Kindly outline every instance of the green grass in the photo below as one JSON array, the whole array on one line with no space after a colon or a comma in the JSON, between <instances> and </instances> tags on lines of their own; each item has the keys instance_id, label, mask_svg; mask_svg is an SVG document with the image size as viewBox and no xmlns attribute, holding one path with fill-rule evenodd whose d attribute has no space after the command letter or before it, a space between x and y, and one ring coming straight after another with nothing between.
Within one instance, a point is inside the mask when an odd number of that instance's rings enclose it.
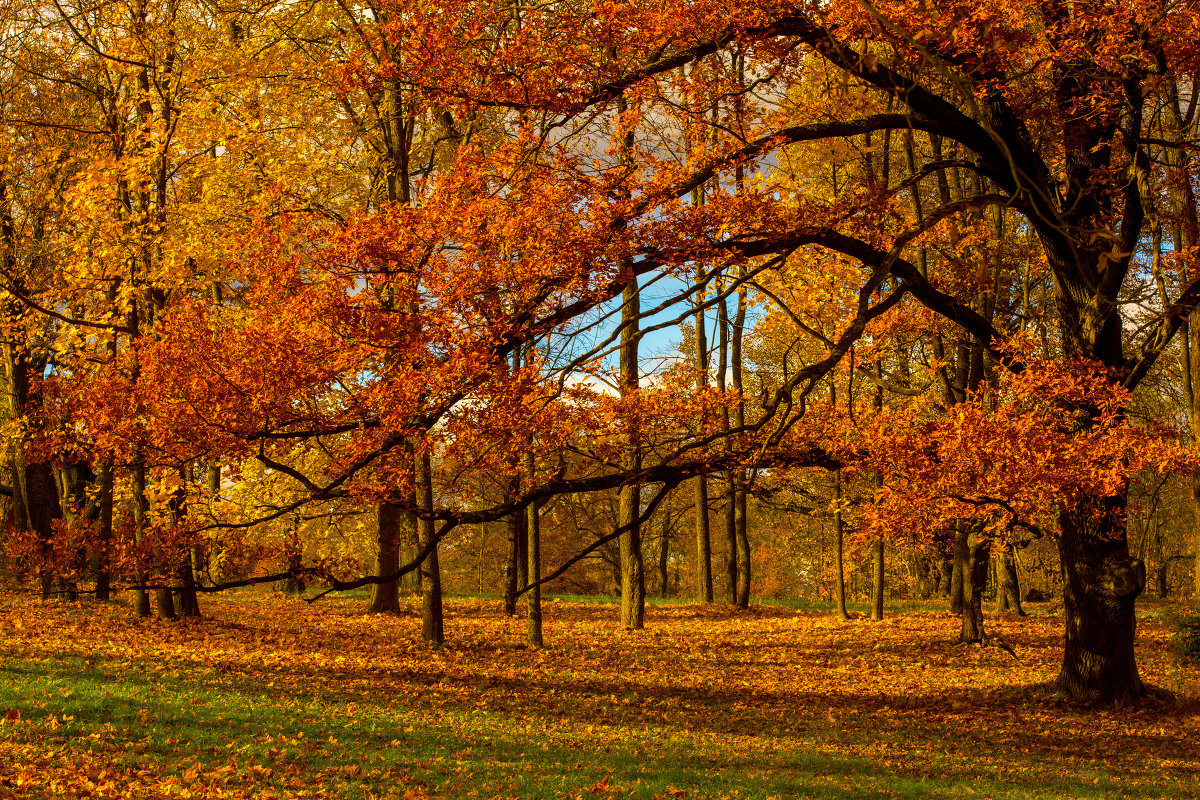
<instances>
[{"instance_id":1,"label":"green grass","mask_svg":"<svg viewBox=\"0 0 1200 800\"><path fill-rule=\"evenodd\" d=\"M316 606L248 594L209 601L203 622L134 623L121 610L0 603L0 716L20 716L0 726L0 796L283 797L752 798L1144 798L1197 796L1194 775L1200 759L1180 753L1177 742L1194 738L1200 727L1187 710L1092 712L1061 707L1040 686L1055 667L1057 624L1054 620L992 620L1020 644L1022 663L998 651L958 648L941 634L956 622L942 612L896 616L883 626L839 622L811 603L738 614L722 606L654 605L647 632L625 635L611 624L612 609L593 598L556 598L547 608L548 649L534 652L520 644L524 620L504 618L496 601L456 600L449 603L451 640L437 653L417 642L413 618L362 616L360 598L338 598Z\"/></svg>"}]
</instances>

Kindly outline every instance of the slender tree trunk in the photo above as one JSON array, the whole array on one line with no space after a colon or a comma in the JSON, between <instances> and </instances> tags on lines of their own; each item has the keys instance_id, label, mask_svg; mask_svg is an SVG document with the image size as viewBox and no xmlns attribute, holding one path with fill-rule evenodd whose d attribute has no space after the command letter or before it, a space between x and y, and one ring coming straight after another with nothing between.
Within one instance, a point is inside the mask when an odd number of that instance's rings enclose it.
<instances>
[{"instance_id":1,"label":"slender tree trunk","mask_svg":"<svg viewBox=\"0 0 1200 800\"><path fill-rule=\"evenodd\" d=\"M872 606L871 619L877 621L884 619L885 569L885 562L884 541L880 538L873 541L871 550L872 554Z\"/></svg>"},{"instance_id":2,"label":"slender tree trunk","mask_svg":"<svg viewBox=\"0 0 1200 800\"><path fill-rule=\"evenodd\" d=\"M752 572L750 545L748 539L747 520L748 514L746 489L740 471L735 472L736 503L735 526L737 530L738 570L738 595L737 606L742 609L748 609L750 604L750 595Z\"/></svg>"},{"instance_id":3,"label":"slender tree trunk","mask_svg":"<svg viewBox=\"0 0 1200 800\"><path fill-rule=\"evenodd\" d=\"M444 627L440 565L434 520L428 516L418 519L419 543L422 549L433 545L420 566L422 577L422 638L436 647L444 643ZM415 457L416 491L419 508L426 515L430 514L434 507L431 457L424 453L417 453Z\"/></svg>"},{"instance_id":4,"label":"slender tree trunk","mask_svg":"<svg viewBox=\"0 0 1200 800\"><path fill-rule=\"evenodd\" d=\"M99 525L97 535L97 548L95 569L96 577L96 584L95 599L101 602L111 600L110 549L113 531L113 469L111 464L105 463L100 466L98 474L99 492Z\"/></svg>"},{"instance_id":5,"label":"slender tree trunk","mask_svg":"<svg viewBox=\"0 0 1200 800\"><path fill-rule=\"evenodd\" d=\"M884 614L885 570L885 555L884 542L882 538L877 538L872 544L872 584L871 588L872 606L871 619L875 621L882 621ZM882 413L884 405L884 398L882 366L879 362L875 365L876 383L873 400L873 404L877 415ZM883 475L877 471L874 477L876 489L882 488L883 483ZM887 164L885 151L885 169Z\"/></svg>"},{"instance_id":6,"label":"slender tree trunk","mask_svg":"<svg viewBox=\"0 0 1200 800\"><path fill-rule=\"evenodd\" d=\"M746 471L740 468L735 472L736 512L735 523L738 546L738 607L749 609L752 573L751 552L748 537L748 508ZM739 283L736 292L736 306L731 332L731 373L732 383L737 399L734 409L734 427L740 430L745 424L743 341L748 305L746 284ZM745 54L740 50L733 58L738 90L731 99L735 119L740 129L744 119ZM744 190L745 167L739 163L735 168L735 189L740 196ZM739 279L745 279L746 273L744 264L739 267L737 272Z\"/></svg>"},{"instance_id":7,"label":"slender tree trunk","mask_svg":"<svg viewBox=\"0 0 1200 800\"><path fill-rule=\"evenodd\" d=\"M627 630L644 628L645 592L644 567L639 519L641 510L641 485L633 484L621 488L619 510L619 524L625 530L620 539L621 583L621 624ZM639 349L640 337L640 296L637 276L633 272L633 256L626 250L622 257L622 273L628 280L622 295L620 350L620 374L622 395L638 391L640 379ZM626 434L630 451L625 465L633 471L641 467L640 445L641 432L636 421L631 421ZM621 158L623 163L630 163L634 139L634 129L624 128L621 138ZM618 125L622 126L627 107L624 95L617 98Z\"/></svg>"},{"instance_id":8,"label":"slender tree trunk","mask_svg":"<svg viewBox=\"0 0 1200 800\"><path fill-rule=\"evenodd\" d=\"M658 559L659 596L666 598L669 593L669 577L668 572L671 537L671 522L669 512L663 509L660 533Z\"/></svg>"},{"instance_id":9,"label":"slender tree trunk","mask_svg":"<svg viewBox=\"0 0 1200 800\"><path fill-rule=\"evenodd\" d=\"M516 556L517 576L517 583L520 590L524 590L529 586L528 555L528 513L523 511L519 513L522 518L517 530L517 552Z\"/></svg>"},{"instance_id":10,"label":"slender tree trunk","mask_svg":"<svg viewBox=\"0 0 1200 800\"><path fill-rule=\"evenodd\" d=\"M519 511L511 514L506 518L508 548L505 566L505 613L509 616L516 616L516 604L519 588L519 578L518 561L521 556L521 548L522 530L527 523L527 514ZM517 479L513 479L505 488L504 501L509 502L515 499L518 488Z\"/></svg>"},{"instance_id":11,"label":"slender tree trunk","mask_svg":"<svg viewBox=\"0 0 1200 800\"><path fill-rule=\"evenodd\" d=\"M708 484L706 475L701 474L693 480L695 521L697 545L697 600L708 603L713 602L713 585L711 567L711 540L708 509Z\"/></svg>"},{"instance_id":12,"label":"slender tree trunk","mask_svg":"<svg viewBox=\"0 0 1200 800\"><path fill-rule=\"evenodd\" d=\"M1195 521L1192 527L1192 545L1194 554L1193 565L1193 599L1200 604L1200 473L1195 473L1190 478L1192 506ZM1200 432L1200 423L1194 429ZM1193 437L1200 438L1195 432ZM1194 327L1200 328L1200 323ZM1196 350L1200 350L1199 345Z\"/></svg>"},{"instance_id":13,"label":"slender tree trunk","mask_svg":"<svg viewBox=\"0 0 1200 800\"><path fill-rule=\"evenodd\" d=\"M726 470L723 474L724 502L722 519L725 531L727 596L730 605L738 605L738 547L736 522L737 488L733 470ZM730 323L727 306L727 298L722 296L717 306L718 328L718 361L716 381L718 391L724 396L727 390L727 378L729 359L729 335ZM727 405L723 405L721 411L723 431L728 435L731 425L730 411ZM723 279L717 291L724 295L725 288Z\"/></svg>"},{"instance_id":14,"label":"slender tree trunk","mask_svg":"<svg viewBox=\"0 0 1200 800\"><path fill-rule=\"evenodd\" d=\"M146 484L146 470L139 450L135 448L132 471L133 507L135 544L140 547L144 543L147 511L147 503L145 494ZM139 559L143 562L138 567L134 597L134 614L140 618L149 617L152 613L147 585L149 581L149 577L145 562L148 555L144 553L139 553Z\"/></svg>"},{"instance_id":15,"label":"slender tree trunk","mask_svg":"<svg viewBox=\"0 0 1200 800\"><path fill-rule=\"evenodd\" d=\"M621 488L619 512L619 525L626 530L620 538L621 584L621 623L625 629L640 629L644 627L645 582L640 530L637 520L640 515L640 484ZM640 306L636 277L623 293L621 348L621 370L623 391L637 391L639 378L638 351ZM629 466L635 470L639 465L640 459L636 451L640 432L632 426L628 434L632 451L629 457Z\"/></svg>"},{"instance_id":16,"label":"slender tree trunk","mask_svg":"<svg viewBox=\"0 0 1200 800\"><path fill-rule=\"evenodd\" d=\"M543 647L541 588L537 583L541 580L539 503L533 502L527 508L527 539L529 588L526 594L528 618L528 632L527 637L529 644L535 647ZM525 457L527 474L532 482L535 465L532 452L528 452Z\"/></svg>"},{"instance_id":17,"label":"slender tree trunk","mask_svg":"<svg viewBox=\"0 0 1200 800\"><path fill-rule=\"evenodd\" d=\"M727 470L723 474L723 485L725 500L722 518L725 530L727 587L728 593L728 602L732 605L738 605L739 592L738 581L739 573L736 519L737 493L733 471Z\"/></svg>"},{"instance_id":18,"label":"slender tree trunk","mask_svg":"<svg viewBox=\"0 0 1200 800\"><path fill-rule=\"evenodd\" d=\"M835 506L833 515L835 539L835 592L839 616L844 620L850 619L846 606L846 591L844 569L844 524L841 507L842 493L841 475L840 470L834 470L834 492Z\"/></svg>"}]
</instances>

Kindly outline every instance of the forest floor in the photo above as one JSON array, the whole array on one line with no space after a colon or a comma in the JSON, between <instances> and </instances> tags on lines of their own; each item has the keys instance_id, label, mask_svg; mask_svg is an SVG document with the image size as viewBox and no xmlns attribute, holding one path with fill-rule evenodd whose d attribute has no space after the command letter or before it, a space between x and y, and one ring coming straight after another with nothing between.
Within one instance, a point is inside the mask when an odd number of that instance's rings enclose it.
<instances>
[{"instance_id":1,"label":"forest floor","mask_svg":"<svg viewBox=\"0 0 1200 800\"><path fill-rule=\"evenodd\" d=\"M328 598L314 604L248 592L202 598L204 619L174 623L133 620L126 606L39 604L22 596L0 595L0 798L16 797L611 798L1200 798L1200 676L1171 655L1168 628L1154 609L1139 621L1139 664L1147 682L1174 692L1177 700L1123 710L1083 710L1064 705L1048 689L1061 657L1062 620L1036 608L1028 618L989 616L986 623L1016 650L954 644L959 620L945 611L906 612L876 624L862 618L844 623L828 612L764 606L740 613L719 605L650 605L644 632L622 633L612 604L547 601L544 650L524 646L525 620L506 618L499 600L448 600L446 646L434 652L420 642L417 605L400 616L366 616L361 598Z\"/></svg>"}]
</instances>

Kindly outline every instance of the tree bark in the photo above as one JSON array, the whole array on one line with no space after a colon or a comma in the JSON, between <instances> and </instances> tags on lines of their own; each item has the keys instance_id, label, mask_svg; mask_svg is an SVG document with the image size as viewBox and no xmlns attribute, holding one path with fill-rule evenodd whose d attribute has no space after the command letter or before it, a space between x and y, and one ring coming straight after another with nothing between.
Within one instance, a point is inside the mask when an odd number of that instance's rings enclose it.
<instances>
[{"instance_id":1,"label":"tree bark","mask_svg":"<svg viewBox=\"0 0 1200 800\"><path fill-rule=\"evenodd\" d=\"M966 524L961 520L955 520L954 525L955 537L953 547L953 559L950 578L950 612L959 614L963 613L964 603L964 587L968 582L965 578L969 568L969 548L968 544L969 530Z\"/></svg>"},{"instance_id":2,"label":"tree bark","mask_svg":"<svg viewBox=\"0 0 1200 800\"><path fill-rule=\"evenodd\" d=\"M508 515L505 519L508 546L504 569L505 589L505 612L507 616L516 616L516 604L519 588L518 559L524 556L521 551L522 529L527 523L527 516L524 512L518 511ZM513 477L504 488L503 500L507 503L515 500L519 487L519 478Z\"/></svg>"},{"instance_id":3,"label":"tree bark","mask_svg":"<svg viewBox=\"0 0 1200 800\"><path fill-rule=\"evenodd\" d=\"M844 524L841 506L842 495L841 470L834 470L834 497L835 503L833 516L835 539L835 592L839 617L844 620L850 620L846 606L846 593L844 569Z\"/></svg>"},{"instance_id":4,"label":"tree bark","mask_svg":"<svg viewBox=\"0 0 1200 800\"><path fill-rule=\"evenodd\" d=\"M670 513L664 509L662 515L659 544L658 561L659 597L668 597L669 589L669 579L668 570L671 539L671 522Z\"/></svg>"},{"instance_id":5,"label":"tree bark","mask_svg":"<svg viewBox=\"0 0 1200 800\"><path fill-rule=\"evenodd\" d=\"M697 545L697 600L708 603L713 602L713 587L711 565L711 539L708 509L708 484L706 475L702 474L693 479L695 524Z\"/></svg>"},{"instance_id":6,"label":"tree bark","mask_svg":"<svg viewBox=\"0 0 1200 800\"><path fill-rule=\"evenodd\" d=\"M619 510L619 524L625 531L620 537L621 582L621 625L628 630L644 628L645 582L641 535L638 519L641 511L641 485L636 483L621 487ZM640 297L638 279L633 270L633 257L626 244L622 258L622 277L628 280L622 293L621 322L619 366L622 396L638 391L640 382L639 346L641 337L640 324ZM633 127L625 127L624 116L628 108L625 96L617 97L617 122L621 137L621 161L627 166L631 165L635 133ZM636 420L631 420L626 431L626 442L629 448L626 465L632 471L641 466L640 446L642 433Z\"/></svg>"},{"instance_id":7,"label":"tree bark","mask_svg":"<svg viewBox=\"0 0 1200 800\"><path fill-rule=\"evenodd\" d=\"M1011 610L1022 616L1026 616L1021 604L1021 592L1015 563L1010 546L1001 546L996 557L997 588L996 597L996 612L1000 613Z\"/></svg>"},{"instance_id":8,"label":"tree bark","mask_svg":"<svg viewBox=\"0 0 1200 800\"><path fill-rule=\"evenodd\" d=\"M733 470L724 470L723 476L724 501L722 519L725 533L727 596L729 604L737 605L739 596L738 587L739 568L738 563L738 546L736 520L737 489ZM718 331L718 361L716 379L717 388L723 397L727 390L727 376L729 361L729 334L730 324L726 297L721 296L717 305ZM724 404L721 411L722 430L728 435L731 425L729 406ZM725 290L723 280L717 289L722 296Z\"/></svg>"},{"instance_id":9,"label":"tree bark","mask_svg":"<svg viewBox=\"0 0 1200 800\"><path fill-rule=\"evenodd\" d=\"M1194 555L1193 564L1193 599L1200 604L1200 473L1195 473L1190 478L1192 505L1194 517L1194 523L1192 527L1192 543ZM1200 433L1200 422L1192 429ZM1196 351L1200 351L1200 343L1197 343ZM1200 324L1195 324L1196 329L1200 329ZM1196 371L1200 374L1200 368ZM1194 432L1194 436L1200 437Z\"/></svg>"},{"instance_id":10,"label":"tree bark","mask_svg":"<svg viewBox=\"0 0 1200 800\"><path fill-rule=\"evenodd\" d=\"M543 647L541 588L538 584L541 577L539 503L533 502L527 508L527 539L529 588L526 594L528 621L527 641L534 647ZM531 450L525 454L526 472L532 485L535 466L535 460Z\"/></svg>"},{"instance_id":11,"label":"tree bark","mask_svg":"<svg viewBox=\"0 0 1200 800\"><path fill-rule=\"evenodd\" d=\"M531 586L526 593L527 601L528 625L527 640L533 647L542 647L544 643L543 638L541 587L537 583L541 580L540 561L540 523L538 517L538 503L531 503L527 509L529 538L528 555Z\"/></svg>"},{"instance_id":12,"label":"tree bark","mask_svg":"<svg viewBox=\"0 0 1200 800\"><path fill-rule=\"evenodd\" d=\"M146 470L141 457L140 449L135 446L132 470L134 536L136 545L142 545L145 537L146 518L148 509L145 493L146 485ZM151 608L147 586L149 579L146 563L147 554L139 552L138 556L140 561L136 577L136 586L134 596L134 613L139 619L151 616Z\"/></svg>"},{"instance_id":13,"label":"tree bark","mask_svg":"<svg viewBox=\"0 0 1200 800\"><path fill-rule=\"evenodd\" d=\"M640 485L635 484L621 488L619 511L619 525L626 530L620 537L621 585L621 625L628 630L644 628L645 582L640 530L637 520L640 514ZM623 392L636 391L639 383L638 345L640 337L638 329L640 314L639 292L636 278L631 276L631 284L623 291L621 348L620 362ZM634 422L627 433L631 451L628 460L630 468L636 469L641 462L637 451L640 433Z\"/></svg>"},{"instance_id":14,"label":"tree bark","mask_svg":"<svg viewBox=\"0 0 1200 800\"><path fill-rule=\"evenodd\" d=\"M168 588L155 588L155 605L157 617L164 620L173 620L177 617L172 589Z\"/></svg>"},{"instance_id":15,"label":"tree bark","mask_svg":"<svg viewBox=\"0 0 1200 800\"><path fill-rule=\"evenodd\" d=\"M176 616L183 618L199 618L201 614L196 587L195 575L192 568L191 553L190 549L182 555L176 573L179 586L173 597Z\"/></svg>"},{"instance_id":16,"label":"tree bark","mask_svg":"<svg viewBox=\"0 0 1200 800\"><path fill-rule=\"evenodd\" d=\"M177 617L197 618L201 616L192 564L192 548L189 543L186 547L174 547L176 588L171 592L174 612ZM173 528L178 532L184 530L188 508L186 487L190 479L190 471L188 467L179 468L180 486L173 492L169 502Z\"/></svg>"},{"instance_id":17,"label":"tree bark","mask_svg":"<svg viewBox=\"0 0 1200 800\"><path fill-rule=\"evenodd\" d=\"M386 502L378 505L377 512L376 542L377 548L373 573L377 577L393 574L399 569L399 542L401 535L401 524L402 512L399 506ZM398 613L400 609L397 579L373 585L368 612L373 613Z\"/></svg>"},{"instance_id":18,"label":"tree bark","mask_svg":"<svg viewBox=\"0 0 1200 800\"><path fill-rule=\"evenodd\" d=\"M885 569L885 561L884 542L881 538L873 540L872 547L872 605L871 620L881 621L884 617Z\"/></svg>"},{"instance_id":19,"label":"tree bark","mask_svg":"<svg viewBox=\"0 0 1200 800\"><path fill-rule=\"evenodd\" d=\"M111 464L105 463L100 466L98 474L99 493L99 523L97 535L97 549L95 559L95 572L96 578L95 599L99 602L107 602L111 597L110 549L113 531L113 469Z\"/></svg>"},{"instance_id":20,"label":"tree bark","mask_svg":"<svg viewBox=\"0 0 1200 800\"><path fill-rule=\"evenodd\" d=\"M422 549L432 546L421 565L422 581L422 638L436 647L444 643L444 627L440 565L434 520L429 515L418 519L419 544ZM415 463L416 495L420 510L427 515L434 510L431 459L428 454L419 452L414 455Z\"/></svg>"},{"instance_id":21,"label":"tree bark","mask_svg":"<svg viewBox=\"0 0 1200 800\"><path fill-rule=\"evenodd\" d=\"M748 609L750 604L750 594L752 573L751 556L751 551L748 539L748 519L747 496L744 482L741 475L741 469L735 473L735 495L736 505L735 524L737 536L738 562L738 591L737 606L742 609Z\"/></svg>"},{"instance_id":22,"label":"tree bark","mask_svg":"<svg viewBox=\"0 0 1200 800\"><path fill-rule=\"evenodd\" d=\"M1110 703L1121 705L1135 701L1146 693L1136 665L1134 646L1136 626L1133 604L1145 585L1145 565L1141 560L1130 558L1124 525L1125 497L1118 496L1081 504L1060 513L1060 556L1065 578L1063 590L1066 639L1062 666L1055 685L1059 693L1069 700L1090 704Z\"/></svg>"},{"instance_id":23,"label":"tree bark","mask_svg":"<svg viewBox=\"0 0 1200 800\"><path fill-rule=\"evenodd\" d=\"M962 610L960 636L959 641L963 643L982 643L985 635L982 607L982 597L986 582L990 558L987 540L976 534L967 533L969 537L975 540L968 542L962 589ZM965 524L963 529L969 529Z\"/></svg>"}]
</instances>

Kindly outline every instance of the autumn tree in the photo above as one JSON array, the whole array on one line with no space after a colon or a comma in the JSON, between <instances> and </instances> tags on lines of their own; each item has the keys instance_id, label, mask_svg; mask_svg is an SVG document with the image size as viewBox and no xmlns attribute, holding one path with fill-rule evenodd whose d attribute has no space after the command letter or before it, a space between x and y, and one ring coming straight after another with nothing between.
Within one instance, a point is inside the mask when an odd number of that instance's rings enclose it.
<instances>
[{"instance_id":1,"label":"autumn tree","mask_svg":"<svg viewBox=\"0 0 1200 800\"><path fill-rule=\"evenodd\" d=\"M1137 452L1123 410L1200 295L1184 248L1155 319L1136 337L1125 323L1124 297L1136 282L1149 228L1151 149L1169 141L1155 126L1167 76L1186 86L1194 74L1194 10L1150 0L1120 6L1019 2L986 8L964 3L698 2L651 7L617 4L389 0L358 25L373 38L313 59L315 96L403 100L401 115L354 129L354 105L313 120L334 133L291 136L289 124L256 141L291 160L241 212L217 255L164 238L172 194L157 181L171 151L149 133L172 128L165 99L145 113L143 91L126 107L137 162L107 175L141 181L128 190L133 236L115 223L93 240L130 242L130 296L115 300L119 314L154 309L152 328L121 323L131 407L104 435L180 459L256 460L295 481L297 497L257 508L264 523L329 500L393 505L423 521L420 553L394 573L336 585L383 584L428 558L457 525L521 518L530 506L555 495L644 486L607 542L633 535L675 484L723 472L735 494L739 470L858 465L896 478L922 468L931 450L910 437L935 429L926 409L877 406L872 416L906 421L870 447L850 428L811 412L830 375L869 332L872 346L901 310L924 309L924 324L949 332L972 397L937 410L947 429L987 437L1035 419L1048 426L1055 448L1097 448L1079 463L1096 469L1025 472L1031 487L1020 504L997 505L976 463L956 457L957 471L908 498L936 528L955 518L1039 528L1055 538L1066 575L1067 638L1058 688L1074 700L1121 702L1143 693L1134 656L1133 601L1145 583L1140 561L1130 557L1125 516L1128 474L1102 455ZM568 377L603 373L625 335L716 313L744 287L758 292L801 330L786 372L759 387L717 390L691 372L636 386L626 372L618 396L591 391ZM956 232L985 230L1003 207L1006 222L994 231L1028 230L1050 277L1043 304L1051 323L1033 349L989 310L996 272L963 273L987 262L952 257ZM391 154L425 153L407 201L349 203L372 195L363 157L366 132L425 138ZM889 155L889 166L848 171L822 191L771 174L792 147L815 144ZM463 507L449 490L466 470L521 464L530 437L564 466L535 473L502 502ZM191 264L204 264L242 291L235 309L155 282L190 275ZM836 310L818 330L791 306L806 301L787 281L836 281ZM598 341L555 363L516 359L531 342L585 330ZM1007 402L990 409L983 400L988 359L1013 380ZM657 305L632 306L632 295L653 281L671 288ZM327 180L309 163L354 163L354 180ZM818 70L853 92L805 91ZM69 421L99 435L109 421L76 414ZM341 12L318 3L318 26ZM291 458L305 449L324 453L322 461ZM321 38L298 35L283 51ZM635 317L612 323L614 307ZM950 194L940 182L963 178Z\"/></svg>"}]
</instances>

